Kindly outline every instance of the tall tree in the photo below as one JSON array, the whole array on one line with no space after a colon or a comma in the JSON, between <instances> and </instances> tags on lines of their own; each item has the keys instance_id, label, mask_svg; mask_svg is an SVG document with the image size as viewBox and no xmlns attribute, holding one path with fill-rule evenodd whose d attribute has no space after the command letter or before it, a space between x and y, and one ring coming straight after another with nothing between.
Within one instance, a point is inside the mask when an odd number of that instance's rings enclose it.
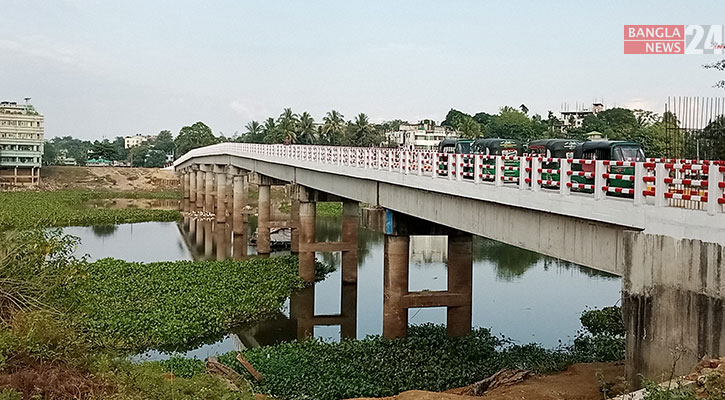
<instances>
[{"instance_id":1,"label":"tall tree","mask_svg":"<svg viewBox=\"0 0 725 400\"><path fill-rule=\"evenodd\" d=\"M287 137L291 143L297 143L297 137L298 119L297 115L292 112L291 108L285 108L281 114L278 119L278 128L284 141Z\"/></svg>"},{"instance_id":2,"label":"tall tree","mask_svg":"<svg viewBox=\"0 0 725 400\"><path fill-rule=\"evenodd\" d=\"M472 138L470 139L476 138L481 135L481 126L470 116L465 116L459 124L457 128L460 132L463 137L468 138Z\"/></svg>"},{"instance_id":3,"label":"tall tree","mask_svg":"<svg viewBox=\"0 0 725 400\"><path fill-rule=\"evenodd\" d=\"M253 120L245 125L245 132L239 138L240 141L250 143L264 143L264 131L262 125L258 122Z\"/></svg>"},{"instance_id":4,"label":"tall tree","mask_svg":"<svg viewBox=\"0 0 725 400\"><path fill-rule=\"evenodd\" d=\"M270 144L281 143L282 139L280 138L280 134L274 118L270 117L263 122L262 131L264 135L264 142Z\"/></svg>"},{"instance_id":5,"label":"tall tree","mask_svg":"<svg viewBox=\"0 0 725 400\"><path fill-rule=\"evenodd\" d=\"M714 63L705 65L703 66L707 69L714 69L720 71L725 71L725 59ZM718 88L725 89L725 79L721 79L715 83L714 87Z\"/></svg>"},{"instance_id":6,"label":"tall tree","mask_svg":"<svg viewBox=\"0 0 725 400\"><path fill-rule=\"evenodd\" d=\"M209 127L202 122L197 122L192 125L182 127L174 142L176 151L175 150L175 155L177 158L193 149L213 144L218 143L218 138L216 138Z\"/></svg>"},{"instance_id":7,"label":"tall tree","mask_svg":"<svg viewBox=\"0 0 725 400\"><path fill-rule=\"evenodd\" d=\"M361 112L350 125L351 141L350 145L365 147L379 145L381 141L377 136L374 126L370 124L368 116Z\"/></svg>"},{"instance_id":8,"label":"tall tree","mask_svg":"<svg viewBox=\"0 0 725 400\"><path fill-rule=\"evenodd\" d=\"M162 151L166 154L172 154L174 150L174 140L171 131L167 130L162 130L157 136L153 142L153 147L157 150Z\"/></svg>"},{"instance_id":9,"label":"tall tree","mask_svg":"<svg viewBox=\"0 0 725 400\"><path fill-rule=\"evenodd\" d=\"M330 110L323 119L324 125L323 123L322 131L325 143L331 145L341 145L344 141L344 136L345 125L344 116L335 110Z\"/></svg>"},{"instance_id":10,"label":"tall tree","mask_svg":"<svg viewBox=\"0 0 725 400\"><path fill-rule=\"evenodd\" d=\"M298 127L298 139L299 143L304 144L315 144L316 140L316 131L314 123L314 119L308 112L304 112L299 116Z\"/></svg>"}]
</instances>

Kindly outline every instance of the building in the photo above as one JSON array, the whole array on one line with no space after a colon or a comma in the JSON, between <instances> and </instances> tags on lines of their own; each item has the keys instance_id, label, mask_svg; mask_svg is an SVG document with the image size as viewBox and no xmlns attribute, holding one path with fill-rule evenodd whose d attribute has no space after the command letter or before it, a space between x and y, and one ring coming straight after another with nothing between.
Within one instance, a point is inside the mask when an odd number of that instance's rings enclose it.
<instances>
[{"instance_id":1,"label":"building","mask_svg":"<svg viewBox=\"0 0 725 400\"><path fill-rule=\"evenodd\" d=\"M434 121L425 120L416 124L402 123L397 131L385 133L389 143L402 147L421 149L424 150L431 150L437 148L439 142L448 137L456 136L458 132L451 128L446 126L437 126Z\"/></svg>"},{"instance_id":2,"label":"building","mask_svg":"<svg viewBox=\"0 0 725 400\"><path fill-rule=\"evenodd\" d=\"M147 135L138 134L131 136L126 136L124 139L124 145L125 149L129 149L140 145L154 138L155 137L151 135Z\"/></svg>"},{"instance_id":3,"label":"building","mask_svg":"<svg viewBox=\"0 0 725 400\"><path fill-rule=\"evenodd\" d=\"M15 102L4 101L0 103L0 185L30 185L39 183L43 151L44 131L44 117L37 112L29 102L30 98L26 98L26 104L20 106Z\"/></svg>"},{"instance_id":4,"label":"building","mask_svg":"<svg viewBox=\"0 0 725 400\"><path fill-rule=\"evenodd\" d=\"M595 115L604 110L604 104L602 103L594 102L591 108L579 106L577 106L575 110L566 109L561 111L561 120L562 124L561 127L562 131L574 128L582 127L584 118L590 115Z\"/></svg>"}]
</instances>

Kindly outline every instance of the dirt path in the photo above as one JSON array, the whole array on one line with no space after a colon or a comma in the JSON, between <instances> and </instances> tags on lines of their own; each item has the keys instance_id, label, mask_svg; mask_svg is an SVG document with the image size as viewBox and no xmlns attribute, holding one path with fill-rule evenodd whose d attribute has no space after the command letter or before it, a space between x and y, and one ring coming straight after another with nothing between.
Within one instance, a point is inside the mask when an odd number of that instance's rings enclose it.
<instances>
[{"instance_id":1,"label":"dirt path","mask_svg":"<svg viewBox=\"0 0 725 400\"><path fill-rule=\"evenodd\" d=\"M461 393L463 389L454 389L445 393L418 391L410 391L402 393L397 396L385 398L384 400L472 400L476 399L497 400L601 400L603 396L601 390L603 382L614 384L614 391L624 389L619 377L624 376L624 365L620 363L591 363L573 365L563 372L555 375L548 375L536 376L518 384L511 386L497 388L479 397L463 396L455 393ZM598 371L602 378L601 382L598 376Z\"/></svg>"},{"instance_id":2,"label":"dirt path","mask_svg":"<svg viewBox=\"0 0 725 400\"><path fill-rule=\"evenodd\" d=\"M41 174L41 188L46 190L71 188L100 190L109 189L117 191L144 191L170 189L179 188L178 178L173 171L153 168L92 167L61 166L42 167Z\"/></svg>"}]
</instances>

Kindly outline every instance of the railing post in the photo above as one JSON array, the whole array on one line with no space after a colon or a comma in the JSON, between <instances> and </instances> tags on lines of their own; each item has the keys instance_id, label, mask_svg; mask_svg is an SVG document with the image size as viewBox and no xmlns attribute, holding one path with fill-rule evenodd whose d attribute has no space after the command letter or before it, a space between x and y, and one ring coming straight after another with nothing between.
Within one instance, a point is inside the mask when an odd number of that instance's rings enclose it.
<instances>
[{"instance_id":1,"label":"railing post","mask_svg":"<svg viewBox=\"0 0 725 400\"><path fill-rule=\"evenodd\" d=\"M724 192L723 188L719 187L719 183L725 181L725 174L720 171L720 166L715 163L710 163L708 171L708 194L707 211L709 215L715 215L720 212L721 206L718 201L722 197Z\"/></svg>"},{"instance_id":2,"label":"railing post","mask_svg":"<svg viewBox=\"0 0 725 400\"><path fill-rule=\"evenodd\" d=\"M388 171L392 172L393 170L393 149L386 149L387 163L388 167Z\"/></svg>"},{"instance_id":3,"label":"railing post","mask_svg":"<svg viewBox=\"0 0 725 400\"><path fill-rule=\"evenodd\" d=\"M437 151L434 151L432 157L432 173L433 171L432 178L437 180L438 176L439 164L439 155Z\"/></svg>"},{"instance_id":4,"label":"railing post","mask_svg":"<svg viewBox=\"0 0 725 400\"><path fill-rule=\"evenodd\" d=\"M519 190L525 190L529 189L529 185L526 181L529 175L527 168L531 169L530 168L530 162L527 156L520 156L519 159Z\"/></svg>"},{"instance_id":5,"label":"railing post","mask_svg":"<svg viewBox=\"0 0 725 400\"><path fill-rule=\"evenodd\" d=\"M464 177L463 178L463 173L464 169L462 165L463 163L463 157L464 155L459 153L459 154L454 155L456 156L455 162L456 174L456 180L458 181L462 181Z\"/></svg>"},{"instance_id":6,"label":"railing post","mask_svg":"<svg viewBox=\"0 0 725 400\"><path fill-rule=\"evenodd\" d=\"M409 151L406 150L401 153L401 161L400 159L403 174L409 174L410 170Z\"/></svg>"},{"instance_id":7,"label":"railing post","mask_svg":"<svg viewBox=\"0 0 725 400\"><path fill-rule=\"evenodd\" d=\"M503 156L499 155L495 157L495 178L494 180L495 186L503 186L504 182L503 180L504 172L502 168L503 168L504 164Z\"/></svg>"},{"instance_id":8,"label":"railing post","mask_svg":"<svg viewBox=\"0 0 725 400\"><path fill-rule=\"evenodd\" d=\"M668 190L668 186L665 182L665 178L667 177L668 171L664 163L656 163L655 168L655 207L663 207L667 206L667 199L665 198L665 194Z\"/></svg>"},{"instance_id":9,"label":"railing post","mask_svg":"<svg viewBox=\"0 0 725 400\"><path fill-rule=\"evenodd\" d=\"M567 184L569 181L569 176L568 172L570 171L571 167L569 163L566 158L562 159L560 157L559 162L559 176L560 194L565 196L570 194L570 188Z\"/></svg>"},{"instance_id":10,"label":"railing post","mask_svg":"<svg viewBox=\"0 0 725 400\"><path fill-rule=\"evenodd\" d=\"M454 174L453 169L456 162L456 154L452 153L448 153L450 154L447 154L447 175L449 180L453 180L454 178Z\"/></svg>"},{"instance_id":11,"label":"railing post","mask_svg":"<svg viewBox=\"0 0 725 400\"><path fill-rule=\"evenodd\" d=\"M537 192L541 190L541 183L540 185L541 174L539 171L541 164L539 157L532 157L531 164L531 187L532 191Z\"/></svg>"},{"instance_id":12,"label":"railing post","mask_svg":"<svg viewBox=\"0 0 725 400\"><path fill-rule=\"evenodd\" d=\"M471 157L473 165L473 174L474 174L473 178L474 184L479 184L481 181L481 176L482 172L480 160L480 155L476 154L471 154Z\"/></svg>"},{"instance_id":13,"label":"railing post","mask_svg":"<svg viewBox=\"0 0 725 400\"><path fill-rule=\"evenodd\" d=\"M595 160L594 183L594 199L599 200L606 198L606 193L602 189L606 182L603 175L606 173L606 167L603 160Z\"/></svg>"},{"instance_id":14,"label":"railing post","mask_svg":"<svg viewBox=\"0 0 725 400\"><path fill-rule=\"evenodd\" d=\"M422 152L421 151L417 151L414 153L415 157L417 169L417 174L421 176L424 174L423 161L424 157Z\"/></svg>"},{"instance_id":15,"label":"railing post","mask_svg":"<svg viewBox=\"0 0 725 400\"><path fill-rule=\"evenodd\" d=\"M645 201L645 197L643 193L645 186L644 178L646 174L646 169L643 162L636 162L634 169L634 182L633 186L634 194L634 205L637 206L643 205Z\"/></svg>"}]
</instances>

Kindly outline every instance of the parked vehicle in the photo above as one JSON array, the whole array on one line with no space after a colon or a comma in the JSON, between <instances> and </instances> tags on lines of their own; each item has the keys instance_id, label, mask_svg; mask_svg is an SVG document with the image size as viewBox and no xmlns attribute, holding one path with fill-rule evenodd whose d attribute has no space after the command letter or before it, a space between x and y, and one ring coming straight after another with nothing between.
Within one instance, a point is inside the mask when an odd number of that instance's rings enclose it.
<instances>
[{"instance_id":1,"label":"parked vehicle","mask_svg":"<svg viewBox=\"0 0 725 400\"><path fill-rule=\"evenodd\" d=\"M642 162L646 160L642 147L639 143L630 141L613 141L589 141L578 144L574 151L574 159ZM635 167L610 165L608 172L614 174L632 175ZM608 179L607 186L614 187L629 188L633 188L633 182L625 179ZM572 171L594 172L595 168L595 164L572 164ZM572 182L584 184L593 184L595 179L582 176L572 175ZM590 192L592 190L584 190Z\"/></svg>"},{"instance_id":2,"label":"parked vehicle","mask_svg":"<svg viewBox=\"0 0 725 400\"><path fill-rule=\"evenodd\" d=\"M558 158L569 159L574 158L575 147L583 142L567 139L541 139L530 142L528 146L528 153L532 156L540 156L544 158ZM541 165L542 170L541 179L544 181L560 181L560 176L558 172L548 172L545 170L559 170L561 164L557 161L545 161Z\"/></svg>"},{"instance_id":3,"label":"parked vehicle","mask_svg":"<svg viewBox=\"0 0 725 400\"><path fill-rule=\"evenodd\" d=\"M437 169L439 175L448 175L448 160L449 154L467 154L471 153L471 145L474 141L472 139L450 138L446 138L438 144L439 162Z\"/></svg>"},{"instance_id":4,"label":"parked vehicle","mask_svg":"<svg viewBox=\"0 0 725 400\"><path fill-rule=\"evenodd\" d=\"M524 150L523 144L518 140L498 138L492 138L488 139L476 139L471 146L473 154L511 156L513 157L522 155ZM482 163L483 167L481 173L488 177L495 175L495 159L483 158ZM519 177L519 169L506 169L503 176L512 177ZM519 167L520 163L517 159L506 159L503 166L514 167Z\"/></svg>"}]
</instances>

